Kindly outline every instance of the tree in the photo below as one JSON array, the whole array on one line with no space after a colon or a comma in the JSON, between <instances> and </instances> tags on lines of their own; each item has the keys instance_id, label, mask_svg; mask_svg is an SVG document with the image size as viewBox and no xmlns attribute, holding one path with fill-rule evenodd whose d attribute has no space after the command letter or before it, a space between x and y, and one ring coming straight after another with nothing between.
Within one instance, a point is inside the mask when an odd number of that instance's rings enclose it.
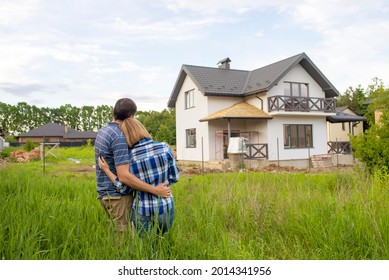
<instances>
[{"instance_id":1,"label":"tree","mask_svg":"<svg viewBox=\"0 0 389 280\"><path fill-rule=\"evenodd\" d=\"M75 129L80 129L80 108L76 107L73 106L69 104L66 104L59 107L59 111L62 119L61 123Z\"/></svg>"},{"instance_id":2,"label":"tree","mask_svg":"<svg viewBox=\"0 0 389 280\"><path fill-rule=\"evenodd\" d=\"M145 112L139 111L136 116L140 122L142 122L152 136L158 141L163 141L171 145L174 145L176 141L175 113L175 109L166 109L161 112L151 111Z\"/></svg>"},{"instance_id":3,"label":"tree","mask_svg":"<svg viewBox=\"0 0 389 280\"><path fill-rule=\"evenodd\" d=\"M365 90L361 88L361 85L358 85L358 87L354 89L353 87L349 87L344 93L337 98L337 106L340 107L344 106L348 107L354 111L357 115L363 116L366 112L366 107L364 103L367 99Z\"/></svg>"},{"instance_id":4,"label":"tree","mask_svg":"<svg viewBox=\"0 0 389 280\"><path fill-rule=\"evenodd\" d=\"M386 89L382 81L376 78L375 80L374 78L374 84L370 85L368 88L368 100L369 106L368 106L366 115L365 115L369 121L372 125L375 121L375 114L378 113L388 112L389 110L389 89Z\"/></svg>"},{"instance_id":5,"label":"tree","mask_svg":"<svg viewBox=\"0 0 389 280\"><path fill-rule=\"evenodd\" d=\"M95 129L96 126L95 121L95 110L93 106L82 106L81 108L79 117L81 118L81 122L80 125L81 125L80 129L86 131Z\"/></svg>"},{"instance_id":6,"label":"tree","mask_svg":"<svg viewBox=\"0 0 389 280\"><path fill-rule=\"evenodd\" d=\"M154 136L156 141L164 142L169 143L171 143L172 142L171 135L169 128L165 125L163 124L161 125L160 125Z\"/></svg>"},{"instance_id":7,"label":"tree","mask_svg":"<svg viewBox=\"0 0 389 280\"><path fill-rule=\"evenodd\" d=\"M95 110L95 129L98 130L102 127L107 123L112 120L113 116L113 108L112 106L104 105L99 105L101 106L97 106Z\"/></svg>"},{"instance_id":8,"label":"tree","mask_svg":"<svg viewBox=\"0 0 389 280\"><path fill-rule=\"evenodd\" d=\"M364 162L370 171L372 171L376 168L380 168L384 166L389 169L389 116L386 111L381 118L381 123L372 125L366 132L357 136L351 136L350 141L354 151L354 156Z\"/></svg>"},{"instance_id":9,"label":"tree","mask_svg":"<svg viewBox=\"0 0 389 280\"><path fill-rule=\"evenodd\" d=\"M389 89L384 87L383 82L375 78L375 83L369 86L367 91L368 93L369 103L366 116L368 119L371 126L362 134L355 137L351 136L350 142L353 148L355 157L359 159L366 164L369 170L371 171L378 167L384 167L389 168ZM374 117L374 112L379 112L382 114L379 122L375 124Z\"/></svg>"},{"instance_id":10,"label":"tree","mask_svg":"<svg viewBox=\"0 0 389 280\"><path fill-rule=\"evenodd\" d=\"M11 132L10 129L12 118L10 112L10 105L0 102L0 128L2 129L3 133L7 132Z\"/></svg>"}]
</instances>

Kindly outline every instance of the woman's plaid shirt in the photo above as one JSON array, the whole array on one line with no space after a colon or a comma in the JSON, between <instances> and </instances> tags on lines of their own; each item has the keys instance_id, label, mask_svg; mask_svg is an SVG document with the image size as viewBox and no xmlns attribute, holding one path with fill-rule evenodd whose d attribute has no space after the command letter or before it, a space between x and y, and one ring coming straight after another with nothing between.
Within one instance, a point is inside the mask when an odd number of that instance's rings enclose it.
<instances>
[{"instance_id":1,"label":"woman's plaid shirt","mask_svg":"<svg viewBox=\"0 0 389 280\"><path fill-rule=\"evenodd\" d=\"M138 142L130 151L130 172L143 181L152 185L156 186L161 183L168 181L169 185L178 181L179 177L179 171L172 152L168 144L161 142L154 142L149 137ZM138 191L133 204L133 209L142 215L147 216L162 214L173 207L173 198L162 198L149 193Z\"/></svg>"}]
</instances>

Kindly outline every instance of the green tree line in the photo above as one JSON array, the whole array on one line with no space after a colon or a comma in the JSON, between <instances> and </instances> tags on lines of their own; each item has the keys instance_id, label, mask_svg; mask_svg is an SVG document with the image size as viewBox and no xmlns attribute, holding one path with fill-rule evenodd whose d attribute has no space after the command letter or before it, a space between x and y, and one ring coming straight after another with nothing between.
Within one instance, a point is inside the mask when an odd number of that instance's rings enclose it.
<instances>
[{"instance_id":1,"label":"green tree line","mask_svg":"<svg viewBox=\"0 0 389 280\"><path fill-rule=\"evenodd\" d=\"M9 105L0 101L0 133L9 133L13 136L17 136L21 133L27 132L40 126L49 123L55 123L68 126L80 131L97 131L107 123L112 120L113 107L107 105L75 107L69 104L63 105L58 108L38 107L24 102L20 102L15 105ZM146 112L141 111L137 112L137 118L143 123L155 140L167 142L169 144L175 144L175 111L166 109L161 112L152 111Z\"/></svg>"},{"instance_id":2,"label":"green tree line","mask_svg":"<svg viewBox=\"0 0 389 280\"><path fill-rule=\"evenodd\" d=\"M0 128L4 131L16 136L21 133L31 130L48 123L55 123L68 126L77 130L84 131L98 130L101 127L109 120L112 118L112 107L105 105L101 105L96 107L90 106L75 107L69 104L63 105L58 108L38 107L34 105L30 105L25 102L20 102L15 105L11 105L0 102Z\"/></svg>"}]
</instances>

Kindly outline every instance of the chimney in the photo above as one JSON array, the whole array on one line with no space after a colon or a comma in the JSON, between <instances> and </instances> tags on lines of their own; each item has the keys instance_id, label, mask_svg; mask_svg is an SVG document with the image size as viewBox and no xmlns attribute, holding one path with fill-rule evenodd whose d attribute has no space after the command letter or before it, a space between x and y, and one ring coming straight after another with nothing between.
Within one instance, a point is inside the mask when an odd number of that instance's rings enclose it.
<instances>
[{"instance_id":1,"label":"chimney","mask_svg":"<svg viewBox=\"0 0 389 280\"><path fill-rule=\"evenodd\" d=\"M218 68L221 69L230 69L230 65L231 59L230 61L229 57L226 58L221 60L216 64L218 64Z\"/></svg>"},{"instance_id":2,"label":"chimney","mask_svg":"<svg viewBox=\"0 0 389 280\"><path fill-rule=\"evenodd\" d=\"M65 124L64 129L65 134L67 134L69 129L68 125L66 125Z\"/></svg>"}]
</instances>

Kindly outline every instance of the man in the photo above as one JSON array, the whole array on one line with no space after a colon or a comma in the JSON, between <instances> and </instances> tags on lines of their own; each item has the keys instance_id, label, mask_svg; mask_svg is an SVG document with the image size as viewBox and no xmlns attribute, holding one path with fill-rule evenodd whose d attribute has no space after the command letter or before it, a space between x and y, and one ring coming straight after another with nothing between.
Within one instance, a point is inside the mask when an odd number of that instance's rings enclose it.
<instances>
[{"instance_id":1,"label":"man","mask_svg":"<svg viewBox=\"0 0 389 280\"><path fill-rule=\"evenodd\" d=\"M121 235L129 225L133 197L131 193L131 189L127 186L131 186L131 188L163 197L170 197L170 188L165 186L166 183L160 184L156 187L150 185L142 181L129 172L129 165L130 161L129 152L129 148L125 138L119 126L126 118L134 117L137 110L135 102L128 98L122 98L116 102L113 113L113 121L109 123L99 131L95 141L95 161L98 198L102 206L110 218L115 222L118 231ZM98 162L98 157L103 157L109 166L109 168L125 186L120 188L116 187L99 167Z\"/></svg>"}]
</instances>

